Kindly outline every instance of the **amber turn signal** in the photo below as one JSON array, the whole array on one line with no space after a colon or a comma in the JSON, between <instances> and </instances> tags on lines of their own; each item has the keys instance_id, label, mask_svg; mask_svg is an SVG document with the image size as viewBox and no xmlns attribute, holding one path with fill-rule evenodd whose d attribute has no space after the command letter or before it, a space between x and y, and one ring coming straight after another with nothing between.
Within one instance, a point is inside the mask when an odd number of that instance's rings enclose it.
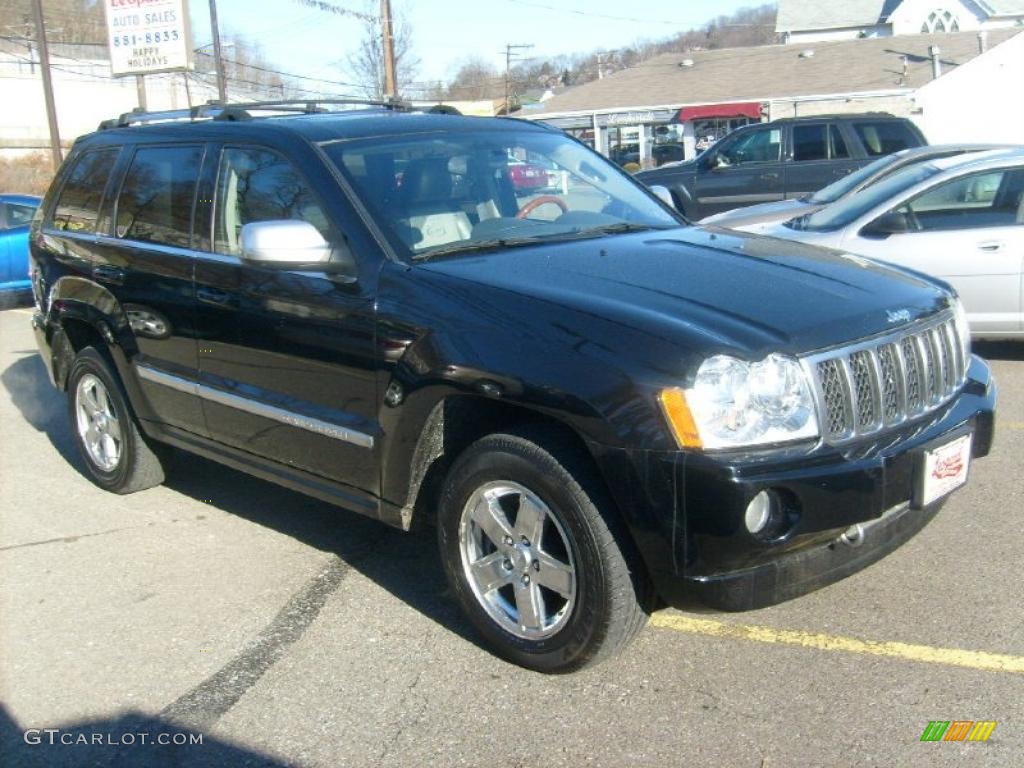
<instances>
[{"instance_id":1,"label":"amber turn signal","mask_svg":"<svg viewBox=\"0 0 1024 768\"><path fill-rule=\"evenodd\" d=\"M659 394L659 401L680 447L685 448L702 448L702 441L690 410L687 404L684 392L679 389L674 388L662 390Z\"/></svg>"}]
</instances>

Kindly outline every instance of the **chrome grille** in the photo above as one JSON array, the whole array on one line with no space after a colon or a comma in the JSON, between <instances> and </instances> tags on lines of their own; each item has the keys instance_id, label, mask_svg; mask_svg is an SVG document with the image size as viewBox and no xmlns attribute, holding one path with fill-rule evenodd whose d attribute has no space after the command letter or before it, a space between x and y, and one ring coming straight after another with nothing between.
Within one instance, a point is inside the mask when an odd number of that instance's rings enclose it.
<instances>
[{"instance_id":1,"label":"chrome grille","mask_svg":"<svg viewBox=\"0 0 1024 768\"><path fill-rule=\"evenodd\" d=\"M885 344L878 349L879 370L882 395L882 404L884 423L891 424L899 420L900 410L900 396L899 381L900 373L898 353L895 344Z\"/></svg>"},{"instance_id":2,"label":"chrome grille","mask_svg":"<svg viewBox=\"0 0 1024 768\"><path fill-rule=\"evenodd\" d=\"M893 334L808 357L806 361L813 375L824 439L832 443L843 442L877 432L938 408L953 396L965 380L967 365L952 316L944 315L905 328Z\"/></svg>"},{"instance_id":3,"label":"chrome grille","mask_svg":"<svg viewBox=\"0 0 1024 768\"><path fill-rule=\"evenodd\" d=\"M846 406L848 397L845 390L844 377L841 363L837 360L833 359L824 361L818 364L818 375L825 406L825 420L830 434L841 434L849 430L852 426L849 420L850 414Z\"/></svg>"}]
</instances>

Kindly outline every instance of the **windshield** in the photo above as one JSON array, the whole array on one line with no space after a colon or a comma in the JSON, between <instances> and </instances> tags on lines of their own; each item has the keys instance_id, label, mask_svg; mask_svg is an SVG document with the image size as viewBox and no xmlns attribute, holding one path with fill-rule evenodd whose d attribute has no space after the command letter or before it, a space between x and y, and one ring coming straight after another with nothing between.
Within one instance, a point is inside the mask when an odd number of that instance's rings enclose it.
<instances>
[{"instance_id":1,"label":"windshield","mask_svg":"<svg viewBox=\"0 0 1024 768\"><path fill-rule=\"evenodd\" d=\"M485 126L480 129L395 135L361 140L342 140L324 143L321 147L349 181L395 249L413 260L456 252L595 236L610 233L682 226L682 222L609 161L562 134L535 130L512 130Z\"/></svg>"},{"instance_id":2,"label":"windshield","mask_svg":"<svg viewBox=\"0 0 1024 768\"><path fill-rule=\"evenodd\" d=\"M857 188L872 177L898 162L900 158L895 155L887 155L868 164L821 189L809 197L807 201L814 204L825 205L834 202Z\"/></svg>"},{"instance_id":3,"label":"windshield","mask_svg":"<svg viewBox=\"0 0 1024 768\"><path fill-rule=\"evenodd\" d=\"M846 226L877 206L908 189L938 173L939 169L930 162L906 168L877 183L808 215L802 216L785 223L785 226L798 230L815 231L832 231Z\"/></svg>"}]
</instances>

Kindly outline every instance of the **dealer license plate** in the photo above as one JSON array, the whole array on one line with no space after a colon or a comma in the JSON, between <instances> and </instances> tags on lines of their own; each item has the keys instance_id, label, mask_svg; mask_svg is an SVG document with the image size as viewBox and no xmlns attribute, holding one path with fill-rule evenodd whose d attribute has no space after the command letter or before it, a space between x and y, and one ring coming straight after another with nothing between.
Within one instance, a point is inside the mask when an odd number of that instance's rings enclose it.
<instances>
[{"instance_id":1,"label":"dealer license plate","mask_svg":"<svg viewBox=\"0 0 1024 768\"><path fill-rule=\"evenodd\" d=\"M965 483L967 479L971 454L972 434L967 434L939 447L924 453L918 499L918 505L924 507L948 494Z\"/></svg>"}]
</instances>

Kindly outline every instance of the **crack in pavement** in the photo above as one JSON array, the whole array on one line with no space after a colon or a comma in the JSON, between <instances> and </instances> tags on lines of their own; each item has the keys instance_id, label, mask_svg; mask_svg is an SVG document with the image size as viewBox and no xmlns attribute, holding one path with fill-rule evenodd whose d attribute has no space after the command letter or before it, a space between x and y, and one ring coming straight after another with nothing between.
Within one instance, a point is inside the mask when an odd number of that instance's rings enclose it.
<instances>
[{"instance_id":1,"label":"crack in pavement","mask_svg":"<svg viewBox=\"0 0 1024 768\"><path fill-rule=\"evenodd\" d=\"M141 526L130 526L91 533L81 534L23 543L19 544L0 546L0 551L6 551L29 547L38 546L54 543L73 543L81 539L95 537L125 531L138 529Z\"/></svg>"},{"instance_id":2,"label":"crack in pavement","mask_svg":"<svg viewBox=\"0 0 1024 768\"><path fill-rule=\"evenodd\" d=\"M269 625L262 630L252 644L219 670L163 709L160 716L200 732L207 729L232 708L250 688L281 659L285 651L301 637L317 617L329 598L352 569L352 562L373 552L382 536L374 540L367 549L357 557L346 561L335 555L324 568L288 600Z\"/></svg>"}]
</instances>

